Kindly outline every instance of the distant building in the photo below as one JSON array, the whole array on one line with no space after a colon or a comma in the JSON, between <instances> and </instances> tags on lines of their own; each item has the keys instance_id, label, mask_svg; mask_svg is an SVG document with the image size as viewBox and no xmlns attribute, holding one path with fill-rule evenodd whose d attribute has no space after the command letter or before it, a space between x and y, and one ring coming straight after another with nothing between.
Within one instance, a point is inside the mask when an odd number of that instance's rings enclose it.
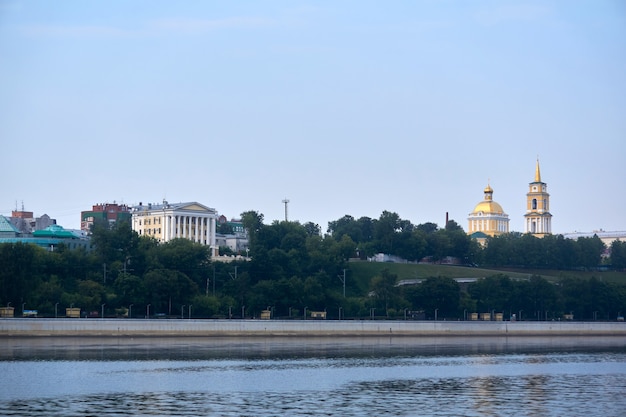
<instances>
[{"instance_id":1,"label":"distant building","mask_svg":"<svg viewBox=\"0 0 626 417\"><path fill-rule=\"evenodd\" d=\"M481 243L485 243L487 237L491 237L507 233L509 232L509 217L504 211L501 205L493 200L493 189L488 185L484 190L484 199L476 205L473 211L469 214L468 221L468 233L471 237L476 239Z\"/></svg>"},{"instance_id":2,"label":"distant building","mask_svg":"<svg viewBox=\"0 0 626 417\"><path fill-rule=\"evenodd\" d=\"M173 239L182 238L197 242L210 247L212 256L218 256L218 247L216 241L216 226L218 215L216 210L195 202L171 204L164 200L162 204L151 204L144 205L140 203L132 208L131 228L141 236L153 237L161 242L167 242Z\"/></svg>"},{"instance_id":3,"label":"distant building","mask_svg":"<svg viewBox=\"0 0 626 417\"><path fill-rule=\"evenodd\" d=\"M90 233L93 226L96 221L105 221L109 223L109 225L120 221L130 221L132 216L130 207L124 204L108 203L100 204L92 206L92 210L88 211L81 211L81 230L87 233Z\"/></svg>"},{"instance_id":4,"label":"distant building","mask_svg":"<svg viewBox=\"0 0 626 417\"><path fill-rule=\"evenodd\" d=\"M90 240L83 234L79 231L73 231L67 230L60 226L55 224L50 225L44 229L36 230L32 233L21 233L5 216L0 216L0 243L15 243L34 244L53 252L59 245L64 245L70 249L84 248L86 250L91 250Z\"/></svg>"},{"instance_id":5,"label":"distant building","mask_svg":"<svg viewBox=\"0 0 626 417\"><path fill-rule=\"evenodd\" d=\"M229 221L224 215L220 215L218 219L218 232L216 236L216 242L218 247L227 247L235 253L248 256L248 237L242 221L239 219L232 219Z\"/></svg>"},{"instance_id":6,"label":"distant building","mask_svg":"<svg viewBox=\"0 0 626 417\"><path fill-rule=\"evenodd\" d=\"M527 204L525 218L525 233L530 233L537 237L543 237L551 234L551 221L552 215L549 211L549 195L547 192L547 184L542 182L540 172L539 160L537 160L534 181L529 184L529 191L527 194Z\"/></svg>"},{"instance_id":7,"label":"distant building","mask_svg":"<svg viewBox=\"0 0 626 417\"><path fill-rule=\"evenodd\" d=\"M35 218L34 213L22 210L14 210L9 220L19 231L21 233L31 233L37 230L42 230L52 225L56 225L56 220L51 218L46 214L42 215L41 217Z\"/></svg>"},{"instance_id":8,"label":"distant building","mask_svg":"<svg viewBox=\"0 0 626 417\"><path fill-rule=\"evenodd\" d=\"M611 231L597 230L599 231L587 232L578 232L566 233L562 235L566 238L573 239L575 240L582 237L589 238L596 236L608 247L615 241L619 241L626 242L626 231Z\"/></svg>"}]
</instances>

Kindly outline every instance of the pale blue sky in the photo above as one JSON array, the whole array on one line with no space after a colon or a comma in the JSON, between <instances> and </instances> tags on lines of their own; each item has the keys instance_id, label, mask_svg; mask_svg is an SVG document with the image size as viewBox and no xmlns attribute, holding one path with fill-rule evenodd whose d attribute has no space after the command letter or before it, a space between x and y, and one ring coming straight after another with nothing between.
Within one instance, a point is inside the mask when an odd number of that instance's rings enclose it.
<instances>
[{"instance_id":1,"label":"pale blue sky","mask_svg":"<svg viewBox=\"0 0 626 417\"><path fill-rule=\"evenodd\" d=\"M496 199L510 216L512 231L523 231L526 193L539 155L543 180L549 185L554 232L626 229L626 1L414 1L378 2L356 1L184 2L160 1L0 1L0 139L2 148L0 214L9 215L17 204L39 216L47 213L66 228L79 228L80 211L102 202L136 203L198 201L231 218L251 209L264 214L267 222L284 218L283 198L289 198L289 220L312 221L323 227L346 214L376 218L386 209L416 224L433 221L443 227L446 212L467 230L467 215L483 197L483 190L489 180Z\"/></svg>"}]
</instances>

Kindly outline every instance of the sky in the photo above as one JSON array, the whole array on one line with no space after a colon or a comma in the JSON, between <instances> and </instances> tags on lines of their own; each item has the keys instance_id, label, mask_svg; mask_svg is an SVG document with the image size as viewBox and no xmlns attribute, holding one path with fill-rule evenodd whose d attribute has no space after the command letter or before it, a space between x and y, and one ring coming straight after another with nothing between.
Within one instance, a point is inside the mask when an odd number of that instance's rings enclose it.
<instances>
[{"instance_id":1,"label":"sky","mask_svg":"<svg viewBox=\"0 0 626 417\"><path fill-rule=\"evenodd\" d=\"M10 216L16 208L50 216L67 229L80 228L80 213L99 203L199 202L232 219L251 209L264 215L265 223L284 219L286 198L289 220L318 223L325 232L329 222L345 216L378 218L385 209L415 224L432 222L444 227L447 214L467 231L467 218L489 184L510 219L510 230L523 232L526 197L539 158L542 178L549 188L553 232L626 231L626 3L620 0L556 1L239 1L235 2L177 1L0 1L0 214Z\"/></svg>"}]
</instances>

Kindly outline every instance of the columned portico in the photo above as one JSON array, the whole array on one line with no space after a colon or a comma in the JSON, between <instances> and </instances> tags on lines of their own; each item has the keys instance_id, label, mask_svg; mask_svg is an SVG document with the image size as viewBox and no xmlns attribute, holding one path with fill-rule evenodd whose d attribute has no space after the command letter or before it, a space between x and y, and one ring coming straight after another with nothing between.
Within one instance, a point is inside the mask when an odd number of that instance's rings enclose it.
<instances>
[{"instance_id":1,"label":"columned portico","mask_svg":"<svg viewBox=\"0 0 626 417\"><path fill-rule=\"evenodd\" d=\"M210 246L212 255L217 255L216 238L216 222L218 215L216 210L195 202L187 203L170 204L164 200L163 205L140 205L133 208L133 219L132 223L133 229L141 235L150 236L162 242L167 242L173 239L182 238L205 245Z\"/></svg>"}]
</instances>

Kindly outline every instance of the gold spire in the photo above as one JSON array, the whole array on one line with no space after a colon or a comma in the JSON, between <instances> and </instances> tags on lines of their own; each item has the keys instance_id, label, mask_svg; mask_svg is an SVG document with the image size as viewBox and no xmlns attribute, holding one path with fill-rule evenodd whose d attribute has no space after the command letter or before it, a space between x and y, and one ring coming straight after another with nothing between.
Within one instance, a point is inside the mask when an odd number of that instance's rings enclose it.
<instances>
[{"instance_id":1,"label":"gold spire","mask_svg":"<svg viewBox=\"0 0 626 417\"><path fill-rule=\"evenodd\" d=\"M539 183L541 182L540 168L539 164L539 160L537 157L536 169L535 174L535 178L534 182Z\"/></svg>"}]
</instances>

